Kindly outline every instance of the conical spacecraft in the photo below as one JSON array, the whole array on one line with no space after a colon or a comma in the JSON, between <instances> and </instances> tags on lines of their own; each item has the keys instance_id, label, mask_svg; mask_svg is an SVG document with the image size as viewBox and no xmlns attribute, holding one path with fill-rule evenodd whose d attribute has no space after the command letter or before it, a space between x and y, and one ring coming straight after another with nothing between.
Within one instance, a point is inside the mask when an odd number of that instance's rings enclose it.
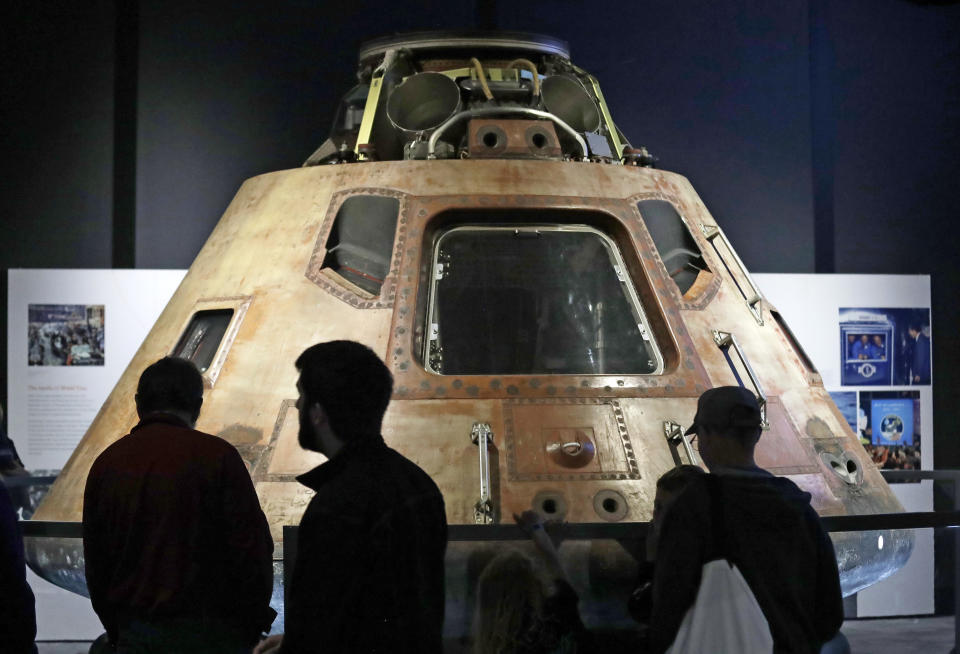
<instances>
[{"instance_id":1,"label":"conical spacecraft","mask_svg":"<svg viewBox=\"0 0 960 654\"><path fill-rule=\"evenodd\" d=\"M695 445L684 437L702 391L718 385L742 385L758 395L765 419L756 462L807 490L821 516L899 512L903 510L825 390L821 378L777 310L761 293L729 241L685 177L655 168L646 149L633 147L615 125L596 78L572 63L566 44L553 38L522 34L419 33L367 42L359 53L358 84L343 96L330 136L300 168L261 175L244 183L39 508L36 520L80 521L86 475L96 456L137 422L133 399L138 376L148 364L168 354L193 360L203 373L206 391L198 428L232 442L245 459L278 546L282 547L282 526L298 524L311 493L294 478L324 459L297 446L296 357L311 343L346 337L371 346L391 368L396 384L383 429L386 442L429 472L443 492L450 524L495 524L528 508L571 523L622 523L650 521L657 477L678 463L699 463ZM880 546L876 532L833 534L845 593L867 586L901 567L913 549L910 532L885 530ZM32 538L28 546L33 566L48 578L75 590L83 590L80 543Z\"/></svg>"}]
</instances>

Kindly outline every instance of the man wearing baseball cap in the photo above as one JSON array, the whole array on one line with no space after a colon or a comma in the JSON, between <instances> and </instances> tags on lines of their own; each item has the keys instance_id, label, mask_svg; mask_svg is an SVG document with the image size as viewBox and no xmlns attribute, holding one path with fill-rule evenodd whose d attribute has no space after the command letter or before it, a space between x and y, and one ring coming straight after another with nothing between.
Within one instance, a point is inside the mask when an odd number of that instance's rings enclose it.
<instances>
[{"instance_id":1,"label":"man wearing baseball cap","mask_svg":"<svg viewBox=\"0 0 960 654\"><path fill-rule=\"evenodd\" d=\"M664 653L673 642L684 616L696 597L703 564L715 558L720 536L724 536L728 558L741 570L767 620L774 643L774 652L819 653L822 645L837 634L843 619L842 600L834 549L810 503L811 496L786 478L777 477L755 465L754 450L763 433L762 414L754 393L742 387L729 386L710 389L701 395L693 423L685 433L697 435L700 456L712 474L693 481L671 507L663 519L654 584L650 640L651 652ZM723 534L713 533L722 524Z\"/></svg>"}]
</instances>

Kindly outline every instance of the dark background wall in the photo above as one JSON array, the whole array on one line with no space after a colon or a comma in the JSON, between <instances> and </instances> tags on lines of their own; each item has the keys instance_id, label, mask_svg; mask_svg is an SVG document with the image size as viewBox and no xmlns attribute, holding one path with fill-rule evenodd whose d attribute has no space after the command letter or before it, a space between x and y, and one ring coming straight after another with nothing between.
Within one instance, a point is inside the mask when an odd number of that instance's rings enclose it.
<instances>
[{"instance_id":1,"label":"dark background wall","mask_svg":"<svg viewBox=\"0 0 960 654\"><path fill-rule=\"evenodd\" d=\"M6 371L6 270L17 267L104 267L183 268L188 267L243 179L255 174L298 166L325 137L338 99L353 83L358 43L370 37L408 30L491 27L548 33L569 41L574 62L598 76L616 121L634 144L648 146L664 167L689 177L752 271L932 274L937 467L960 467L960 422L953 408L960 384L954 363L960 358L956 293L960 276L954 253L960 231L953 217L960 153L960 4L898 0L788 0L774 3L752 0L620 3L615 11L582 1L432 1L401 6L383 0L330 4L290 0L225 2L62 0L56 3L15 3L0 26L0 175L0 271L0 370Z\"/></svg>"}]
</instances>

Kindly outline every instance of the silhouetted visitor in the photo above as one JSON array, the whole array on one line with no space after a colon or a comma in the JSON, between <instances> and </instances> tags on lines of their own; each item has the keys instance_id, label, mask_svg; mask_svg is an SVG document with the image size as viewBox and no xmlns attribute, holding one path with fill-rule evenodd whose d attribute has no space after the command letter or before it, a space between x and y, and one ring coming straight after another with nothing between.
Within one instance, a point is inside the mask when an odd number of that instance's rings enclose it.
<instances>
[{"instance_id":1,"label":"silhouetted visitor","mask_svg":"<svg viewBox=\"0 0 960 654\"><path fill-rule=\"evenodd\" d=\"M6 478L28 477L29 473L24 467L15 447L13 440L9 438L3 424L4 416L3 407L0 403L0 484ZM29 504L29 486L18 485L7 488L9 499L15 512Z\"/></svg>"},{"instance_id":2,"label":"silhouetted visitor","mask_svg":"<svg viewBox=\"0 0 960 654\"><path fill-rule=\"evenodd\" d=\"M706 474L701 468L695 465L684 464L675 467L663 474L657 481L651 526L646 538L646 561L641 562L635 589L632 593L628 602L628 610L633 618L643 625L645 631L649 626L652 608L652 592L658 539L666 513L675 501L690 483Z\"/></svg>"},{"instance_id":3,"label":"silhouetted visitor","mask_svg":"<svg viewBox=\"0 0 960 654\"><path fill-rule=\"evenodd\" d=\"M713 559L724 541L728 560L736 564L753 593L769 625L775 652L818 654L822 645L836 635L844 619L839 578L833 546L810 503L811 496L788 479L776 477L756 465L753 452L762 433L760 408L754 394L742 387L721 387L706 391L699 399L697 413L687 433L697 433L700 456L712 473L690 483L664 516L658 541L650 637L651 651L660 654L671 646L685 615L696 599L703 564ZM714 533L717 524L723 524L724 533Z\"/></svg>"},{"instance_id":4,"label":"silhouetted visitor","mask_svg":"<svg viewBox=\"0 0 960 654\"><path fill-rule=\"evenodd\" d=\"M25 474L22 461L20 459L13 441L8 437L4 424L4 414L3 405L0 403L0 475L18 474L19 475Z\"/></svg>"},{"instance_id":5,"label":"silhouetted visitor","mask_svg":"<svg viewBox=\"0 0 960 654\"><path fill-rule=\"evenodd\" d=\"M83 515L86 579L91 601L118 653L248 653L263 632L268 630L276 613L268 606L273 586L272 539L246 466L235 448L225 440L193 429L200 412L204 390L201 375L190 361L169 357L150 365L140 377L135 401L140 420L130 433L107 447L94 462L86 484Z\"/></svg>"},{"instance_id":6,"label":"silhouetted visitor","mask_svg":"<svg viewBox=\"0 0 960 654\"><path fill-rule=\"evenodd\" d=\"M6 488L0 480L0 649L10 654L36 654L37 649L34 643L36 632L35 599L32 591L27 582L23 542L14 508Z\"/></svg>"},{"instance_id":7,"label":"silhouetted visitor","mask_svg":"<svg viewBox=\"0 0 960 654\"><path fill-rule=\"evenodd\" d=\"M302 448L323 453L330 459L297 479L315 493L300 522L297 541L297 556L285 607L285 635L268 637L255 652L354 654L373 652L439 654L442 650L442 628L444 612L444 556L448 532L442 495L433 480L416 465L386 445L381 434L382 421L392 393L392 377L384 363L368 348L352 341L334 341L311 346L297 358L298 380L299 441Z\"/></svg>"}]
</instances>

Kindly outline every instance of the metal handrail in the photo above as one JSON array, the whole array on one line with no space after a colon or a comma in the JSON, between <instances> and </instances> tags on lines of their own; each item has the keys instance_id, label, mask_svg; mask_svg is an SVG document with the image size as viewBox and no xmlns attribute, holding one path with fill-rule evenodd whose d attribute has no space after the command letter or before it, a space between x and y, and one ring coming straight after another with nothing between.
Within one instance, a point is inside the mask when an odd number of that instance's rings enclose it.
<instances>
[{"instance_id":1,"label":"metal handrail","mask_svg":"<svg viewBox=\"0 0 960 654\"><path fill-rule=\"evenodd\" d=\"M713 329L712 334L715 344L720 348L724 350L728 348L732 345L740 360L744 367L757 395L761 418L761 427L764 429L769 429L769 424L767 420L767 399L759 379L733 333Z\"/></svg>"},{"instance_id":2,"label":"metal handrail","mask_svg":"<svg viewBox=\"0 0 960 654\"><path fill-rule=\"evenodd\" d=\"M732 247L723 230L717 225L709 225L701 222L701 231L717 252L718 256L723 259L713 242L718 236L732 256L741 273L749 284L754 295L748 298L741 288L740 290L748 308L760 326L764 325L762 310L763 295L736 251ZM734 277L734 283L739 287Z\"/></svg>"},{"instance_id":3,"label":"metal handrail","mask_svg":"<svg viewBox=\"0 0 960 654\"><path fill-rule=\"evenodd\" d=\"M690 441L686 435L682 425L671 420L667 420L663 422L664 434L668 441L675 444L679 442L683 445L684 449L687 454L690 465L699 465L698 461L693 449Z\"/></svg>"},{"instance_id":4,"label":"metal handrail","mask_svg":"<svg viewBox=\"0 0 960 654\"><path fill-rule=\"evenodd\" d=\"M0 476L0 482L8 488L13 488L40 485L52 485L56 480L57 476Z\"/></svg>"},{"instance_id":5,"label":"metal handrail","mask_svg":"<svg viewBox=\"0 0 960 654\"><path fill-rule=\"evenodd\" d=\"M489 444L492 439L492 431L489 424L477 422L473 425L471 433L471 441L478 446L479 470L479 498L474 508L475 523L486 525L492 523L494 518L491 492L489 453Z\"/></svg>"},{"instance_id":6,"label":"metal handrail","mask_svg":"<svg viewBox=\"0 0 960 654\"><path fill-rule=\"evenodd\" d=\"M821 523L827 532L870 531L930 528L960 528L960 511L943 511L939 512L913 512L821 517ZM632 540L645 537L652 523L646 522L624 523L565 523L556 527L565 540L624 539ZM454 524L448 526L449 541L476 541L523 540L528 537L516 524ZM19 522L24 537L81 538L83 534L81 522L24 520ZM296 530L296 526L283 527Z\"/></svg>"}]
</instances>

